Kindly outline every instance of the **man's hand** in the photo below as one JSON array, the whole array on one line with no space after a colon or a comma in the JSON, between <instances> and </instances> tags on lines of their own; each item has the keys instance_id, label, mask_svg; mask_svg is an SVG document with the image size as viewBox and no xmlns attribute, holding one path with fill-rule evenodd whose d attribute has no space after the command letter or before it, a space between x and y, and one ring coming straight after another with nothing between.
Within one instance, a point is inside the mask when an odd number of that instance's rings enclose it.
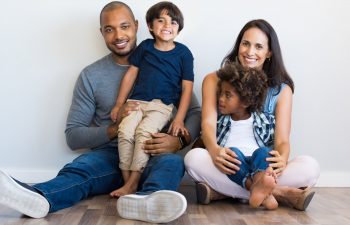
<instances>
[{"instance_id":1,"label":"man's hand","mask_svg":"<svg viewBox=\"0 0 350 225\"><path fill-rule=\"evenodd\" d=\"M164 133L153 133L155 134L150 134L152 135L152 139L145 141L144 144L143 148L147 154L154 155L165 153L174 153L180 149L181 145L178 137L172 136L168 134Z\"/></svg>"}]
</instances>

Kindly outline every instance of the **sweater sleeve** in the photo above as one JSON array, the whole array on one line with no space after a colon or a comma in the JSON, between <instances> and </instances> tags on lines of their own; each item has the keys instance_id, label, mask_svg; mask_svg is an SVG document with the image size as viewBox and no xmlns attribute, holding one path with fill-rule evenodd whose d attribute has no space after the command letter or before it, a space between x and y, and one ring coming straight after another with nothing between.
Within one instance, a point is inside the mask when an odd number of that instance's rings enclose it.
<instances>
[{"instance_id":1,"label":"sweater sleeve","mask_svg":"<svg viewBox=\"0 0 350 225\"><path fill-rule=\"evenodd\" d=\"M86 75L83 71L80 75L75 85L73 94L72 103L68 114L65 133L68 146L73 150L84 148L93 148L104 144L110 142L107 133L107 126L92 126L92 121L94 117L96 109L96 102L94 97L93 88L91 83Z\"/></svg>"},{"instance_id":2,"label":"sweater sleeve","mask_svg":"<svg viewBox=\"0 0 350 225\"><path fill-rule=\"evenodd\" d=\"M201 108L195 94L192 94L191 103L187 112L185 119L185 126L188 130L191 135L191 142L193 141L199 136L201 127Z\"/></svg>"}]
</instances>

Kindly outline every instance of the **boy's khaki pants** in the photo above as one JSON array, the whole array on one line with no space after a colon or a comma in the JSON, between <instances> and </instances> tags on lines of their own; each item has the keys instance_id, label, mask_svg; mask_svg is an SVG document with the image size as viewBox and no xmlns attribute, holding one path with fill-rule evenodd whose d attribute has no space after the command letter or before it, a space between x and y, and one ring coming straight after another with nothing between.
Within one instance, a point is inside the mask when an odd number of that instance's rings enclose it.
<instances>
[{"instance_id":1,"label":"boy's khaki pants","mask_svg":"<svg viewBox=\"0 0 350 225\"><path fill-rule=\"evenodd\" d=\"M152 138L150 134L159 132L170 120L172 115L173 105L165 105L160 99L156 99L149 102L140 101L139 110L131 112L132 113L123 119L119 126L118 132L118 136L119 166L121 170L125 170L138 171L142 172L150 156L142 150L143 142Z\"/></svg>"}]
</instances>

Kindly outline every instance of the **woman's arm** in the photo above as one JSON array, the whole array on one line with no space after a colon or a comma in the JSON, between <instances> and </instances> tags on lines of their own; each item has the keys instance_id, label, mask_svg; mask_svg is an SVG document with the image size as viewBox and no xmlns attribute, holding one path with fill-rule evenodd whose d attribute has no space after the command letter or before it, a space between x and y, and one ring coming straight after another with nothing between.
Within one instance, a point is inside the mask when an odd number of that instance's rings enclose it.
<instances>
[{"instance_id":1,"label":"woman's arm","mask_svg":"<svg viewBox=\"0 0 350 225\"><path fill-rule=\"evenodd\" d=\"M274 149L270 153L273 157L266 159L272 163L270 164L274 169L278 176L285 168L288 161L290 150L290 139L289 141L291 126L292 100L293 94L291 88L287 85L282 90L279 97L278 97L275 114L276 119L275 134Z\"/></svg>"},{"instance_id":2,"label":"woman's arm","mask_svg":"<svg viewBox=\"0 0 350 225\"><path fill-rule=\"evenodd\" d=\"M216 139L217 111L217 86L219 80L215 72L209 74L204 78L202 86L202 138L205 146L210 154L214 164L220 171L226 174L234 174L239 168L240 161L236 159L236 156L234 152L227 148L220 147L217 143Z\"/></svg>"},{"instance_id":3,"label":"woman's arm","mask_svg":"<svg viewBox=\"0 0 350 225\"><path fill-rule=\"evenodd\" d=\"M202 138L205 145L210 154L212 154L219 150L219 146L216 141L216 137L217 113L217 88L218 78L215 72L207 75L204 79L202 85L202 120L201 124L202 128Z\"/></svg>"}]
</instances>

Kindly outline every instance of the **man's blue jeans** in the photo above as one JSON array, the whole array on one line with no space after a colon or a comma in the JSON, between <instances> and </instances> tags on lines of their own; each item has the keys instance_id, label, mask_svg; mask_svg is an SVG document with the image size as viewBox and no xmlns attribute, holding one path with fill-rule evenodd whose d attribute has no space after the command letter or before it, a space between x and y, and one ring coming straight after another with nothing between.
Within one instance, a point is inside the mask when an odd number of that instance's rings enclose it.
<instances>
[{"instance_id":1,"label":"man's blue jeans","mask_svg":"<svg viewBox=\"0 0 350 225\"><path fill-rule=\"evenodd\" d=\"M90 196L102 194L107 194L123 185L123 181L121 172L118 166L119 158L116 148L104 148L106 149L91 150L86 153L81 155L61 169L56 177L46 182L37 184L32 186L47 199L50 204L50 212L52 212L69 207ZM149 161L142 174L137 194L148 194L160 190L171 190L176 191L184 174L184 163L181 156L174 154L162 154L162 155L150 157Z\"/></svg>"},{"instance_id":2,"label":"man's blue jeans","mask_svg":"<svg viewBox=\"0 0 350 225\"><path fill-rule=\"evenodd\" d=\"M246 188L245 185L246 181L249 176L252 178L254 174L260 171L265 171L269 166L269 162L265 159L272 156L268 152L272 150L271 149L266 147L262 147L257 149L253 152L252 156L246 156L237 148L233 147L229 148L236 153L238 161L239 159L241 163L241 165L239 165L240 169L239 171L236 171L236 173L231 175L227 175L229 179L238 184L244 188Z\"/></svg>"}]
</instances>

